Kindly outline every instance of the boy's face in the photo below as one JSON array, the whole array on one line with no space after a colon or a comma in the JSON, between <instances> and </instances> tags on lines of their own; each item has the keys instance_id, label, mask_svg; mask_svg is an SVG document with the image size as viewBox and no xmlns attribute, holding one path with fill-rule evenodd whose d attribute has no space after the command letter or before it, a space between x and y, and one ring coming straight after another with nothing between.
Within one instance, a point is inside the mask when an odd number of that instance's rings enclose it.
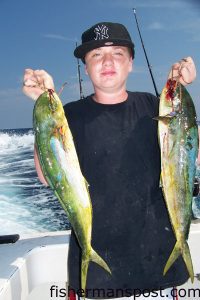
<instances>
[{"instance_id":1,"label":"boy's face","mask_svg":"<svg viewBox=\"0 0 200 300\"><path fill-rule=\"evenodd\" d=\"M85 64L86 72L90 77L94 87L94 89L99 89L106 92L113 92L117 90L126 86L126 82L128 75L132 70L132 64L133 60L131 56L130 51L127 47L121 46L104 46L106 47L101 47L90 51L86 54L85 59Z\"/></svg>"}]
</instances>

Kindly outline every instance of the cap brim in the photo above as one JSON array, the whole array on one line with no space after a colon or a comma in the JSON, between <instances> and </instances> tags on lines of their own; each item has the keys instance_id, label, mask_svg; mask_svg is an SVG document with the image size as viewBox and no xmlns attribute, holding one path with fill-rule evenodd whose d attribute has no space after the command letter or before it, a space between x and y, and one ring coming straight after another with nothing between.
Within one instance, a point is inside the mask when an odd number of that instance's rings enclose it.
<instances>
[{"instance_id":1,"label":"cap brim","mask_svg":"<svg viewBox=\"0 0 200 300\"><path fill-rule=\"evenodd\" d=\"M132 51L132 55L134 58L134 44L131 42L127 40L106 39L105 39L103 40L94 40L89 42L85 42L85 43L77 47L74 51L74 56L77 58L84 59L87 52L100 47L111 46L125 46L131 49Z\"/></svg>"}]
</instances>

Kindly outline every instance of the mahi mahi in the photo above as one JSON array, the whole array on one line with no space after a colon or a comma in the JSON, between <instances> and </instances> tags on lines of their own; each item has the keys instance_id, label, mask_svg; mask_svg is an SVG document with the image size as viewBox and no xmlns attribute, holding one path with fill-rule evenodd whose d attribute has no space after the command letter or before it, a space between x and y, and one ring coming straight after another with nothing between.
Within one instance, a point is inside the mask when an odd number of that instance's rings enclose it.
<instances>
[{"instance_id":1,"label":"mahi mahi","mask_svg":"<svg viewBox=\"0 0 200 300\"><path fill-rule=\"evenodd\" d=\"M192 282L194 279L194 274L192 261L189 248L187 241L191 222L192 208L192 200L196 166L196 160L198 152L198 131L195 108L191 97L185 87L175 80L169 79L166 84L163 90L160 98L159 115L158 119L159 121L158 128L161 153L161 183L165 200L176 239L176 243L164 269L164 275L168 271L171 266L180 255L182 255Z\"/></svg>"},{"instance_id":2,"label":"mahi mahi","mask_svg":"<svg viewBox=\"0 0 200 300\"><path fill-rule=\"evenodd\" d=\"M82 174L80 167L71 132L69 128L67 120L65 116L62 104L57 94L52 90L47 90L39 97L35 104L33 114L33 123L35 139L35 145L37 154L42 172L45 179L54 192L60 202L68 217L72 227L77 237L80 246L82 250L81 275L81 287L85 292L88 267L90 261L97 263L107 271L111 273L110 269L106 263L93 249L91 245L92 219L92 207L88 188L88 184Z\"/></svg>"}]
</instances>

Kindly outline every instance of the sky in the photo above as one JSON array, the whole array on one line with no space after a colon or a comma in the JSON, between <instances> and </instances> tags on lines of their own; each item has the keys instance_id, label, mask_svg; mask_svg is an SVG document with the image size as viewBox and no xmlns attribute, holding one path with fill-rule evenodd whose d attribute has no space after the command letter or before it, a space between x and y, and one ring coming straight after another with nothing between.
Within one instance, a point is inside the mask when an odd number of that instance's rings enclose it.
<instances>
[{"instance_id":1,"label":"sky","mask_svg":"<svg viewBox=\"0 0 200 300\"><path fill-rule=\"evenodd\" d=\"M135 44L135 55L133 71L130 75L127 84L127 89L133 91L143 91L155 93L141 44L132 8L136 8L136 15L139 23L141 34L159 93L165 84L168 73L172 64L189 55L194 59L197 70L197 78L188 88L196 107L198 121L200 118L200 0L170 0L166 1L158 0L38 0L31 1L23 0L0 0L0 129L27 128L32 128L32 116L34 101L24 95L22 91L23 75L25 68L44 69L53 76L56 90L59 91L63 83L68 82L61 96L62 104L80 99L79 92L77 61L73 54L76 44L81 44L81 33L98 22L104 21L121 23L126 26ZM84 70L84 65L80 61L83 93L85 97L93 92L91 83Z\"/></svg>"}]
</instances>

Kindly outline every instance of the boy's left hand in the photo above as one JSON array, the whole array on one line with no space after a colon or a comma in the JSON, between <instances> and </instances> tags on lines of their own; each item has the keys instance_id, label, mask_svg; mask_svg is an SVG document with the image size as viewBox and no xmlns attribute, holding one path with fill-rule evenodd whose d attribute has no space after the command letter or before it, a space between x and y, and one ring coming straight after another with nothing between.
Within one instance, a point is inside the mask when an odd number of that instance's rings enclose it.
<instances>
[{"instance_id":1,"label":"boy's left hand","mask_svg":"<svg viewBox=\"0 0 200 300\"><path fill-rule=\"evenodd\" d=\"M196 76L196 68L193 60L191 57L187 57L180 60L180 61L172 65L168 78L171 78L178 79L181 84L185 86L186 85L191 83L195 80Z\"/></svg>"}]
</instances>

